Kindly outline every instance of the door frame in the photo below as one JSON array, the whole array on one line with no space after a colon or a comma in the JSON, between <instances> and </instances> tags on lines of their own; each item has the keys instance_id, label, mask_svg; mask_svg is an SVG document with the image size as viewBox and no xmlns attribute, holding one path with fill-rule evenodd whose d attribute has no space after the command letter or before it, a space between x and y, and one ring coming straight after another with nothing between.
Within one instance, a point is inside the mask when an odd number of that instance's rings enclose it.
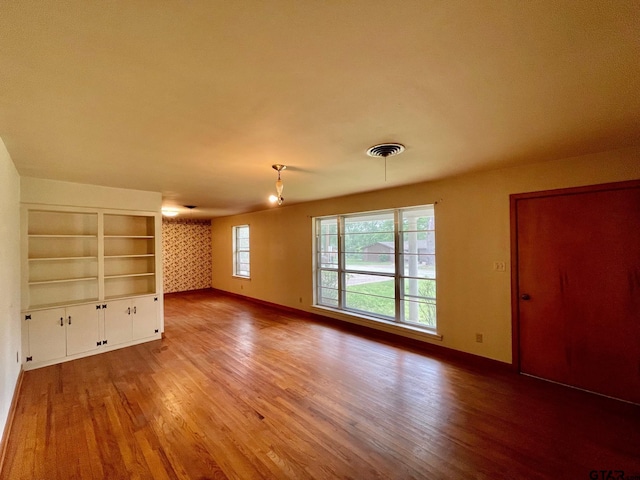
<instances>
[{"instance_id":1,"label":"door frame","mask_svg":"<svg viewBox=\"0 0 640 480\"><path fill-rule=\"evenodd\" d=\"M557 196L571 195L604 191L609 191L640 187L640 180L625 181L591 185L513 194L510 195L510 232L511 238L510 243L511 253L510 257L511 265L511 294L512 328L512 368L519 373L521 372L520 344L520 329L519 306L520 293L518 288L519 284L518 255L518 224L517 207L518 201L530 199Z\"/></svg>"}]
</instances>

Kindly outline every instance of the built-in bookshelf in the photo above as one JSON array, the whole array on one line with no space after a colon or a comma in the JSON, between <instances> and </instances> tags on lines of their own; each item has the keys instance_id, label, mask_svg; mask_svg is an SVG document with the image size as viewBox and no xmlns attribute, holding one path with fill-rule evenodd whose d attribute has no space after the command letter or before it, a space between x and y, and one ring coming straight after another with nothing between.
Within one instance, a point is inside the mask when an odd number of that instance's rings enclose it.
<instances>
[{"instance_id":1,"label":"built-in bookshelf","mask_svg":"<svg viewBox=\"0 0 640 480\"><path fill-rule=\"evenodd\" d=\"M98 213L78 212L62 212L38 210L29 210L28 215L27 254L27 282L29 305L40 307L71 304L94 301L99 299L98 222Z\"/></svg>"},{"instance_id":2,"label":"built-in bookshelf","mask_svg":"<svg viewBox=\"0 0 640 480\"><path fill-rule=\"evenodd\" d=\"M67 210L40 209L27 207L25 211L27 228L26 241L26 265L24 269L26 295L23 296L23 310L70 305L126 297L156 294L158 289L156 246L157 217L155 213L116 213L90 209Z\"/></svg>"},{"instance_id":3,"label":"built-in bookshelf","mask_svg":"<svg viewBox=\"0 0 640 480\"><path fill-rule=\"evenodd\" d=\"M24 205L22 213L22 300L24 369L30 369L70 360L160 338L162 329L162 269L158 253L161 243L160 214L153 212L135 212L101 209L28 205Z\"/></svg>"},{"instance_id":4,"label":"built-in bookshelf","mask_svg":"<svg viewBox=\"0 0 640 480\"><path fill-rule=\"evenodd\" d=\"M119 298L125 296L150 294L155 293L155 217L126 215L104 214L104 292L105 299Z\"/></svg>"}]
</instances>

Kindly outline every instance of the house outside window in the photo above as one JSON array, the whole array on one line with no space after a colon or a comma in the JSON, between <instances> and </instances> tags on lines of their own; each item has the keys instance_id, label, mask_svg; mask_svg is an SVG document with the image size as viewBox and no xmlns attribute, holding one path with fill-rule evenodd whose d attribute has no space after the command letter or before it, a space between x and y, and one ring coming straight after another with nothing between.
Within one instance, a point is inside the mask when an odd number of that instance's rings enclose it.
<instances>
[{"instance_id":1,"label":"house outside window","mask_svg":"<svg viewBox=\"0 0 640 480\"><path fill-rule=\"evenodd\" d=\"M250 278L250 234L249 225L242 225L232 227L233 235L233 275L236 276L246 278Z\"/></svg>"},{"instance_id":2,"label":"house outside window","mask_svg":"<svg viewBox=\"0 0 640 480\"><path fill-rule=\"evenodd\" d=\"M315 301L316 305L349 312L357 315L415 326L431 330L436 328L435 218L434 205L315 218Z\"/></svg>"}]
</instances>

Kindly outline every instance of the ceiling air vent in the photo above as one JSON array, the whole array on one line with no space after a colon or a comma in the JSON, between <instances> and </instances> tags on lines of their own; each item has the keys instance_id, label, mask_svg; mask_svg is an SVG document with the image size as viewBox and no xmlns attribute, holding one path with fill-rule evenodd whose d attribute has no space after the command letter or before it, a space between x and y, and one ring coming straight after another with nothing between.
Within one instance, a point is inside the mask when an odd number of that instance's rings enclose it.
<instances>
[{"instance_id":1,"label":"ceiling air vent","mask_svg":"<svg viewBox=\"0 0 640 480\"><path fill-rule=\"evenodd\" d=\"M367 155L374 157L386 157L395 155L399 154L403 152L405 148L402 144L394 143L383 143L370 147L367 151Z\"/></svg>"}]
</instances>

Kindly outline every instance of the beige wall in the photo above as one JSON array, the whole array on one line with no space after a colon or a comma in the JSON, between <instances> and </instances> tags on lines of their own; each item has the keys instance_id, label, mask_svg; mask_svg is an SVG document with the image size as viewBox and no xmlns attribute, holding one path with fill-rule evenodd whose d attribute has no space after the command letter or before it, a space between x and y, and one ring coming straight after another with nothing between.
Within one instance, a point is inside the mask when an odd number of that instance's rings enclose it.
<instances>
[{"instance_id":1,"label":"beige wall","mask_svg":"<svg viewBox=\"0 0 640 480\"><path fill-rule=\"evenodd\" d=\"M1 138L0 140L0 203L1 207L0 212L0 435L2 435L20 370L20 364L16 359L21 357L20 288L20 183L19 176Z\"/></svg>"},{"instance_id":2,"label":"beige wall","mask_svg":"<svg viewBox=\"0 0 640 480\"><path fill-rule=\"evenodd\" d=\"M640 178L640 148L631 148L555 161L472 174L444 180L303 204L279 207L259 212L212 220L212 287L291 307L366 324L342 314L328 314L313 307L312 250L312 217L326 215L432 203L436 201L436 234L438 301L438 331L443 340L430 339L412 332L407 335L451 348L505 362L511 362L510 257L509 194L635 179ZM251 228L251 280L232 278L231 226L248 223ZM493 271L493 261L507 261L507 273ZM475 333L484 334L484 343L475 343ZM394 331L393 327L381 326L385 330Z\"/></svg>"},{"instance_id":3,"label":"beige wall","mask_svg":"<svg viewBox=\"0 0 640 480\"><path fill-rule=\"evenodd\" d=\"M98 208L108 208L126 210L149 211L160 212L162 201L162 194L158 192L136 190L75 183L29 177L21 177L21 203L42 204L64 206L76 206Z\"/></svg>"}]
</instances>

